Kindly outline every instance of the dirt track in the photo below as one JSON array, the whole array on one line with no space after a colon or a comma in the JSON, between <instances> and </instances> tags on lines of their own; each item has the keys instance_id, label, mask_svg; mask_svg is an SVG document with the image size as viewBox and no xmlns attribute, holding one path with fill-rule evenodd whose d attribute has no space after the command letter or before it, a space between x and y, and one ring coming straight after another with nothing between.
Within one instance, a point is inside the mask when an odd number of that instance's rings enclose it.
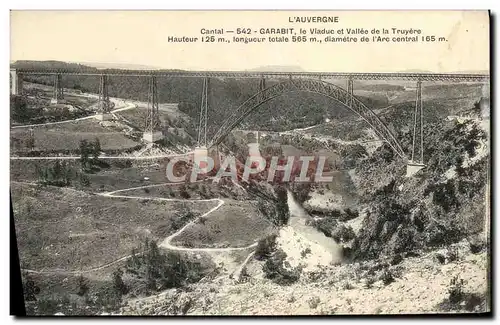
<instances>
[{"instance_id":1,"label":"dirt track","mask_svg":"<svg viewBox=\"0 0 500 325\"><path fill-rule=\"evenodd\" d=\"M257 242L245 247L231 248L194 248L180 247L172 245L171 242L174 238L181 234L188 226L196 222L200 218L205 218L221 207L225 202L224 200L216 198L212 199L172 199L153 197L120 195L115 193L120 193L128 191L153 187L174 185L177 183L163 183L159 184L149 185L124 189L103 193L94 193L97 195L112 198L123 198L130 199L163 201L176 202L218 202L216 206L200 216L196 219L188 223L176 232L165 239L159 246L165 249L177 251L192 252L224 252L243 251L257 246ZM132 255L127 255L108 263L91 269L74 271L70 271L58 269L36 271L38 270L23 269L23 271L40 274L78 274L95 272L108 267L132 257Z\"/></svg>"}]
</instances>

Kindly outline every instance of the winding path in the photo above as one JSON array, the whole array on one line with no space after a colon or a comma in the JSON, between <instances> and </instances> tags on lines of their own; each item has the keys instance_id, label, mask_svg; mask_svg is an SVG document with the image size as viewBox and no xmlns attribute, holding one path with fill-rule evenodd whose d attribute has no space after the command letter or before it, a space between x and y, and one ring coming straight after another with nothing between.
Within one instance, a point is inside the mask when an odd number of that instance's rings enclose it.
<instances>
[{"instance_id":1,"label":"winding path","mask_svg":"<svg viewBox=\"0 0 500 325\"><path fill-rule=\"evenodd\" d=\"M142 196L133 196L116 194L128 191L147 188L163 186L175 185L178 183L162 183L160 184L146 185L144 186L129 188L103 193L94 193L97 195L112 198L120 198L144 200L179 202L217 202L216 206L185 225L179 230L162 241L162 243L158 246L168 250L188 252L223 252L242 251L253 248L257 246L256 242L250 245L243 247L213 248L191 248L172 245L171 241L182 233L186 228L195 223L201 218L205 218L225 204L224 200L216 198L210 199L175 199L154 197ZM69 271L60 269L44 270L39 271L28 269L23 269L24 272L39 274L63 274L74 275L95 272L131 258L134 255L130 254L131 255L124 256L113 261L100 266L85 270Z\"/></svg>"}]
</instances>

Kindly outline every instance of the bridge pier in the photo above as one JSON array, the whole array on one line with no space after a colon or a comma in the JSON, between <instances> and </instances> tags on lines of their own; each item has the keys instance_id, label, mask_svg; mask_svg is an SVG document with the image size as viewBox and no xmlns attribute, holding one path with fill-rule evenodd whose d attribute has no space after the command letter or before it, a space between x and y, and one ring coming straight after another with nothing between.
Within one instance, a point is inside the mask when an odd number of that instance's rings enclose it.
<instances>
[{"instance_id":1,"label":"bridge pier","mask_svg":"<svg viewBox=\"0 0 500 325\"><path fill-rule=\"evenodd\" d=\"M411 161L410 160L407 164L406 177L411 177L417 173L421 170L427 166L425 164L415 163Z\"/></svg>"},{"instance_id":2,"label":"bridge pier","mask_svg":"<svg viewBox=\"0 0 500 325\"><path fill-rule=\"evenodd\" d=\"M157 82L155 76L150 76L149 79L148 104L147 109L147 114L145 124L145 130L143 134L143 140L147 142L152 143L162 140L164 138L163 134L161 130L159 130L160 124L158 113L158 103Z\"/></svg>"},{"instance_id":3,"label":"bridge pier","mask_svg":"<svg viewBox=\"0 0 500 325\"><path fill-rule=\"evenodd\" d=\"M15 95L21 96L23 93L23 77L21 73L18 73L16 69L11 69L10 72L11 77L10 94Z\"/></svg>"},{"instance_id":4,"label":"bridge pier","mask_svg":"<svg viewBox=\"0 0 500 325\"><path fill-rule=\"evenodd\" d=\"M53 80L54 89L53 96L50 102L52 104L58 104L63 102L64 96L64 91L62 85L62 75L60 74L56 74L53 76L54 82Z\"/></svg>"},{"instance_id":5,"label":"bridge pier","mask_svg":"<svg viewBox=\"0 0 500 325\"><path fill-rule=\"evenodd\" d=\"M202 96L200 114L197 143L199 148L207 147L207 137L208 105L208 97L209 79L204 77L203 81Z\"/></svg>"},{"instance_id":6,"label":"bridge pier","mask_svg":"<svg viewBox=\"0 0 500 325\"><path fill-rule=\"evenodd\" d=\"M207 173L209 172L208 167L209 167L208 158L208 148L205 146L196 146L194 150L193 162L195 167L197 167L199 171L203 173Z\"/></svg>"},{"instance_id":7,"label":"bridge pier","mask_svg":"<svg viewBox=\"0 0 500 325\"><path fill-rule=\"evenodd\" d=\"M425 167L423 155L424 148L423 143L423 118L422 87L422 83L420 79L417 82L416 96L416 100L414 113L413 134L412 151L411 158L407 164L407 172L406 177L411 177L417 173Z\"/></svg>"},{"instance_id":8,"label":"bridge pier","mask_svg":"<svg viewBox=\"0 0 500 325\"><path fill-rule=\"evenodd\" d=\"M265 98L265 96L263 92L266 88L266 81L264 77L262 77L259 81L259 89L261 100L264 100Z\"/></svg>"},{"instance_id":9,"label":"bridge pier","mask_svg":"<svg viewBox=\"0 0 500 325\"><path fill-rule=\"evenodd\" d=\"M349 106L351 106L353 101L353 79L351 78L349 78L347 82L347 87L348 97L347 102Z\"/></svg>"},{"instance_id":10,"label":"bridge pier","mask_svg":"<svg viewBox=\"0 0 500 325\"><path fill-rule=\"evenodd\" d=\"M109 99L108 88L108 76L104 74L100 76L100 88L99 93L98 106L96 118L101 121L105 121L112 120L113 116L110 112L111 107L111 103Z\"/></svg>"}]
</instances>

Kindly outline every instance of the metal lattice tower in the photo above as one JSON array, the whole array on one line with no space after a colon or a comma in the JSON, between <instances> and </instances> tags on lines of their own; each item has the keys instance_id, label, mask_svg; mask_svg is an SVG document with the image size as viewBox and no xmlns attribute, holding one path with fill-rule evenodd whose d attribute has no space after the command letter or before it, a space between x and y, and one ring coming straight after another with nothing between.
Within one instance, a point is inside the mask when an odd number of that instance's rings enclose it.
<instances>
[{"instance_id":1,"label":"metal lattice tower","mask_svg":"<svg viewBox=\"0 0 500 325\"><path fill-rule=\"evenodd\" d=\"M423 119L422 88L422 84L421 80L417 81L416 98L415 108L414 113L413 136L413 140L411 160L412 162L422 164L424 163L423 158Z\"/></svg>"},{"instance_id":2,"label":"metal lattice tower","mask_svg":"<svg viewBox=\"0 0 500 325\"><path fill-rule=\"evenodd\" d=\"M353 79L348 79L347 85L348 97L348 101L347 101L349 106L351 106L353 101Z\"/></svg>"},{"instance_id":3,"label":"metal lattice tower","mask_svg":"<svg viewBox=\"0 0 500 325\"><path fill-rule=\"evenodd\" d=\"M260 95L263 101L265 98L265 92L263 92L266 88L266 80L263 76L259 81L259 89Z\"/></svg>"},{"instance_id":4,"label":"metal lattice tower","mask_svg":"<svg viewBox=\"0 0 500 325\"><path fill-rule=\"evenodd\" d=\"M201 102L200 117L198 131L198 147L207 147L207 127L208 115L207 117L208 111L208 86L209 82L208 78L203 78L203 85Z\"/></svg>"},{"instance_id":5,"label":"metal lattice tower","mask_svg":"<svg viewBox=\"0 0 500 325\"><path fill-rule=\"evenodd\" d=\"M60 100L64 98L64 94L62 84L62 76L61 74L57 74L55 75L54 76L54 90L53 99L58 100Z\"/></svg>"},{"instance_id":6,"label":"metal lattice tower","mask_svg":"<svg viewBox=\"0 0 500 325\"><path fill-rule=\"evenodd\" d=\"M147 110L147 114L145 126L145 132L150 132L152 133L157 130L160 124L158 112L158 103L157 82L155 76L150 76L149 79L148 102Z\"/></svg>"},{"instance_id":7,"label":"metal lattice tower","mask_svg":"<svg viewBox=\"0 0 500 325\"><path fill-rule=\"evenodd\" d=\"M110 109L110 103L108 91L108 79L107 75L101 75L100 78L100 85L99 96L98 107L98 111L102 113L109 113Z\"/></svg>"}]
</instances>

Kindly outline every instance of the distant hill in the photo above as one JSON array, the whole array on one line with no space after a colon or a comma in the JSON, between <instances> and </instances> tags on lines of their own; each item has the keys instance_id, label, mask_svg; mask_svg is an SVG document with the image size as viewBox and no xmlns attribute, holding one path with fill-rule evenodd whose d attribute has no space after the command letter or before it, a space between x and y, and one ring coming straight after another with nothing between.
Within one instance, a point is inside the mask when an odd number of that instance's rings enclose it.
<instances>
[{"instance_id":1,"label":"distant hill","mask_svg":"<svg viewBox=\"0 0 500 325\"><path fill-rule=\"evenodd\" d=\"M258 67L251 69L247 69L246 71L270 72L304 72L306 71L299 66L278 66L272 65L270 66L264 66Z\"/></svg>"},{"instance_id":2,"label":"distant hill","mask_svg":"<svg viewBox=\"0 0 500 325\"><path fill-rule=\"evenodd\" d=\"M447 72L445 73L456 74L489 74L489 71L487 70L465 70L461 71L457 71ZM412 69L409 69L405 70L398 71L395 73L428 73L433 74L431 73L436 73L438 72L428 70Z\"/></svg>"},{"instance_id":3,"label":"distant hill","mask_svg":"<svg viewBox=\"0 0 500 325\"><path fill-rule=\"evenodd\" d=\"M110 63L106 63L86 62L76 62L77 64L81 64L92 67L100 69L116 69L137 70L159 70L163 68L153 66L137 64L130 64Z\"/></svg>"},{"instance_id":4,"label":"distant hill","mask_svg":"<svg viewBox=\"0 0 500 325\"><path fill-rule=\"evenodd\" d=\"M96 71L98 70L94 67L89 66L77 63L72 63L60 61L50 60L45 61L25 60L19 60L11 63L11 68L26 69L34 68L37 69L58 69L77 70Z\"/></svg>"}]
</instances>

